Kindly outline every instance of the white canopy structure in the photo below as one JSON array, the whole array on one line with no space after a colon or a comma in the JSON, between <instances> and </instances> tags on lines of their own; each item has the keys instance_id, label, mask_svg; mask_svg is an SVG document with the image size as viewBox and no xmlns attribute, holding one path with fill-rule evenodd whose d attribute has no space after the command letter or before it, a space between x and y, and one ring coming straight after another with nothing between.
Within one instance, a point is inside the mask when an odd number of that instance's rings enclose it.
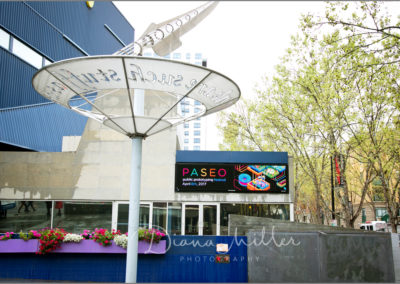
<instances>
[{"instance_id":1,"label":"white canopy structure","mask_svg":"<svg viewBox=\"0 0 400 284\"><path fill-rule=\"evenodd\" d=\"M83 115L91 118L131 138L132 142L132 155L127 254L126 283L135 283L137 276L138 227L139 222L142 139L184 122L225 109L238 101L240 97L239 87L231 80L218 72L196 65L170 60L137 56L142 54L143 48L152 48L158 54L162 56L171 52L181 45L179 37L191 29L212 11L218 3L208 2L208 3L175 18L157 25L152 23L141 38L112 55L75 58L57 62L42 68L33 76L32 83L38 93L50 100ZM196 101L200 111L191 116L184 116L178 107L180 101L185 99Z\"/></svg>"},{"instance_id":2,"label":"white canopy structure","mask_svg":"<svg viewBox=\"0 0 400 284\"><path fill-rule=\"evenodd\" d=\"M33 85L37 92L50 100L79 113L94 119L115 130L130 137L146 137L157 133L175 125L206 115L210 114L233 105L240 97L240 91L237 85L231 80L218 72L199 66L171 60L141 57L123 56L115 56L111 55L77 58L61 61L44 67L36 73L33 79ZM185 98L197 101L200 111L194 115L184 118L178 107L179 102ZM135 100L143 104L144 108L135 110ZM135 94L134 89L143 91L142 95ZM135 99L135 95L141 97Z\"/></svg>"}]
</instances>

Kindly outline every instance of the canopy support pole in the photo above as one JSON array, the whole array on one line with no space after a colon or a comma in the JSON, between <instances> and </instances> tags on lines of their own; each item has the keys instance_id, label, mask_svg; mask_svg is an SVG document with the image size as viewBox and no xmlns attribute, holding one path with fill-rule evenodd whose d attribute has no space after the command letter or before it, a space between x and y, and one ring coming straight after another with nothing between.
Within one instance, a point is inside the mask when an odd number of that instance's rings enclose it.
<instances>
[{"instance_id":1,"label":"canopy support pole","mask_svg":"<svg viewBox=\"0 0 400 284\"><path fill-rule=\"evenodd\" d=\"M129 208L128 231L128 244L127 248L126 271L126 283L136 283L137 279L137 271L138 249L138 234L139 222L140 200L141 169L142 143L142 138L132 138L132 150L131 173L131 180L130 191Z\"/></svg>"}]
</instances>

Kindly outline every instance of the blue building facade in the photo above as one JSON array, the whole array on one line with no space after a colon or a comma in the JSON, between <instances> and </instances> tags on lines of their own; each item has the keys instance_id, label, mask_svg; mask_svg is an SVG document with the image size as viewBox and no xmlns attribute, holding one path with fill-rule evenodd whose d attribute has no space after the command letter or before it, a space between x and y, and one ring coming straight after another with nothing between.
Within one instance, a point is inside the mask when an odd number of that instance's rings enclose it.
<instances>
[{"instance_id":1,"label":"blue building facade","mask_svg":"<svg viewBox=\"0 0 400 284\"><path fill-rule=\"evenodd\" d=\"M43 66L64 59L93 55L111 54L133 41L134 37L134 29L122 15L112 2L97 2L90 8L84 1L72 2L0 2L0 150L20 150L54 152L62 151L62 136L80 136L84 129L87 119L47 100L34 91L31 82L33 74Z\"/></svg>"}]
</instances>

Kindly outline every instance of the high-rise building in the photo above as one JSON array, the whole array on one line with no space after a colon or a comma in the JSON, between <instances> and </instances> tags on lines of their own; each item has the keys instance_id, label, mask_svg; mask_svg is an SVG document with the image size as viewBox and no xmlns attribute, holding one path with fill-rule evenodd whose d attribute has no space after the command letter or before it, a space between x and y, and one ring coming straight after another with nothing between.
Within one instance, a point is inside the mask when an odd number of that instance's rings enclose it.
<instances>
[{"instance_id":1,"label":"high-rise building","mask_svg":"<svg viewBox=\"0 0 400 284\"><path fill-rule=\"evenodd\" d=\"M177 126L177 134L180 146L182 150L206 150L206 131L207 117L201 117ZM206 67L207 65L207 60L203 57L202 53L175 52L164 57L163 58L187 62L189 63ZM189 117L198 114L202 111L202 107L200 103L191 99L184 98L179 104L178 109L178 113L184 117ZM158 55L152 52L144 52L142 56L153 57L159 57Z\"/></svg>"}]
</instances>

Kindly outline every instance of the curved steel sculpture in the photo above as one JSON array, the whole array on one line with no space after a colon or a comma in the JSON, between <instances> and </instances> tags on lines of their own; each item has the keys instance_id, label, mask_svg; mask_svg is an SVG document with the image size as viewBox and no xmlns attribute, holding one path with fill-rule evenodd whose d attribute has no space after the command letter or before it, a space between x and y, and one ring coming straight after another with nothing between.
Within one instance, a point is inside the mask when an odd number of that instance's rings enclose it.
<instances>
[{"instance_id":1,"label":"curved steel sculpture","mask_svg":"<svg viewBox=\"0 0 400 284\"><path fill-rule=\"evenodd\" d=\"M144 48L152 48L157 55L161 56L165 56L181 46L182 44L179 37L190 30L211 13L218 3L219 2L209 2L203 5L202 5L197 8L183 14L167 21L157 24L151 23L142 36L137 40L118 51L113 55L142 55Z\"/></svg>"}]
</instances>

